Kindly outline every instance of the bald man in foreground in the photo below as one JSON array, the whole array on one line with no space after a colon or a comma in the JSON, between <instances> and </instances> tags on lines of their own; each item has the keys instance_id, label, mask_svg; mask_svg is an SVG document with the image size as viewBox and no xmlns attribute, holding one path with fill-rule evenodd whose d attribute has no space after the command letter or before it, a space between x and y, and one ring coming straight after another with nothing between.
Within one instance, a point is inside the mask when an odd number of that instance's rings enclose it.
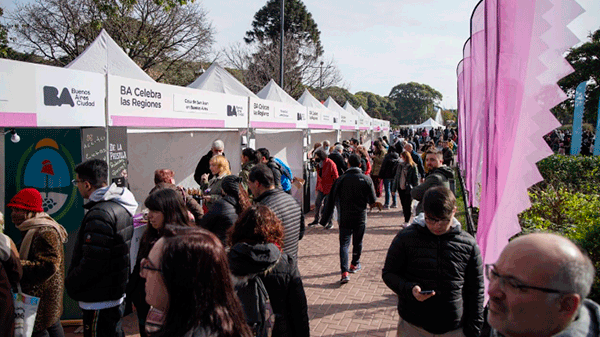
<instances>
[{"instance_id":1,"label":"bald man in foreground","mask_svg":"<svg viewBox=\"0 0 600 337\"><path fill-rule=\"evenodd\" d=\"M600 336L600 306L587 298L594 279L595 269L589 258L571 241L558 235L537 233L523 236L510 242L502 252L496 264L486 265L485 273L490 282L488 293L490 297L489 304L488 321L492 329L490 336L531 336L542 337L549 336L562 337L573 336L582 337Z\"/></svg>"}]
</instances>

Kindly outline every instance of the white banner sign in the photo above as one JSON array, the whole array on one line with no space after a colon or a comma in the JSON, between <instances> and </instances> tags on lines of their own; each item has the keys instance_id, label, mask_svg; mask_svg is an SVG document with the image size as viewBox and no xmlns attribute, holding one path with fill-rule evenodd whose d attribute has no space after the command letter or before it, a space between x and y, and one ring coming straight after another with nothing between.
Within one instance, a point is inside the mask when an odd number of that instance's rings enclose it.
<instances>
[{"instance_id":1,"label":"white banner sign","mask_svg":"<svg viewBox=\"0 0 600 337\"><path fill-rule=\"evenodd\" d=\"M244 97L157 83L143 81L114 76L109 76L109 118L111 125L118 126L143 127L183 127L206 128L247 128L247 112L248 98Z\"/></svg>"},{"instance_id":2,"label":"white banner sign","mask_svg":"<svg viewBox=\"0 0 600 337\"><path fill-rule=\"evenodd\" d=\"M67 127L94 126L101 127L105 126L105 77L101 74L8 60L0 60L0 126L9 127Z\"/></svg>"}]
</instances>

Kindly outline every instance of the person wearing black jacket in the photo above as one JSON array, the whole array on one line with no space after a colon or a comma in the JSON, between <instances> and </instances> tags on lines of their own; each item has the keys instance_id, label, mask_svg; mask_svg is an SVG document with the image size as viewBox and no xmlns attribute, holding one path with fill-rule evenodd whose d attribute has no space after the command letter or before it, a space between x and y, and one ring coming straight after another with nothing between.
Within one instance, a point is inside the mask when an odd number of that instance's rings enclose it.
<instances>
[{"instance_id":1,"label":"person wearing black jacket","mask_svg":"<svg viewBox=\"0 0 600 337\"><path fill-rule=\"evenodd\" d=\"M340 144L336 144L334 147L333 151L329 154L328 158L332 160L336 165L337 170L338 172L338 176L340 176L348 169L347 164L345 159L343 155L342 156L343 150L343 146Z\"/></svg>"},{"instance_id":2,"label":"person wearing black jacket","mask_svg":"<svg viewBox=\"0 0 600 337\"><path fill-rule=\"evenodd\" d=\"M484 281L482 256L475 239L469 234L461 230L461 225L454 217L456 210L456 200L452 191L446 187L440 186L429 189L424 196L424 213L419 215L410 226L398 233L389 248L382 272L382 277L386 285L398 295L398 310L400 318L398 329L398 336L410 336L427 334L474 337L479 336L483 321Z\"/></svg>"},{"instance_id":3,"label":"person wearing black jacket","mask_svg":"<svg viewBox=\"0 0 600 337\"><path fill-rule=\"evenodd\" d=\"M307 301L300 273L295 259L280 250L283 243L283 230L281 222L269 208L262 205L254 205L243 212L234 226L230 236L231 246L228 255L231 271L236 288L243 285L247 280L257 276L261 279L268 294L275 317L272 337L301 337L310 335Z\"/></svg>"},{"instance_id":4,"label":"person wearing black jacket","mask_svg":"<svg viewBox=\"0 0 600 337\"><path fill-rule=\"evenodd\" d=\"M387 153L384 158L379 172L379 176L383 181L385 196L384 208L390 208L390 196L392 201L391 208L395 208L397 207L395 191L392 190L392 185L395 176L396 170L400 162L399 156L394 146L390 146Z\"/></svg>"},{"instance_id":5,"label":"person wearing black jacket","mask_svg":"<svg viewBox=\"0 0 600 337\"><path fill-rule=\"evenodd\" d=\"M360 167L360 157L356 154L352 154L349 158L350 168L341 176L337 179L332 188L320 221L320 224L324 226L330 221L335 205L338 204L340 212L339 226L340 246L340 261L342 276L340 282L342 284L349 282L349 273L356 273L362 268L360 261L362 250L362 241L366 228L367 210L367 206L372 204L376 201L374 186L370 177L362 173ZM348 268L348 259L350 240L351 238L353 247L351 264Z\"/></svg>"},{"instance_id":6,"label":"person wearing black jacket","mask_svg":"<svg viewBox=\"0 0 600 337\"><path fill-rule=\"evenodd\" d=\"M227 247L226 243L227 233L237 220L240 213L251 205L246 190L241 186L242 178L234 175L230 175L223 178L222 185L222 191L223 197L216 202L211 209L201 220L199 226L210 231L220 239L225 247Z\"/></svg>"},{"instance_id":7,"label":"person wearing black jacket","mask_svg":"<svg viewBox=\"0 0 600 337\"><path fill-rule=\"evenodd\" d=\"M224 151L224 144L222 140L215 140L212 145L211 149L206 155L202 156L195 170L194 176L194 180L200 185L202 185L202 175L209 174L209 180L214 176L210 169L210 160L213 156L220 155L225 156Z\"/></svg>"},{"instance_id":8,"label":"person wearing black jacket","mask_svg":"<svg viewBox=\"0 0 600 337\"><path fill-rule=\"evenodd\" d=\"M108 165L104 160L91 159L78 165L75 169L76 177L73 181L77 186L82 197L90 200L83 206L88 210L83 219L75 243L70 266L65 279L65 287L69 296L78 302L83 312L84 337L90 336L94 333L101 336L123 336L121 321L125 305L124 301L130 268L130 258L129 254L133 232L133 215L138 205L133 195L127 188L117 187L114 183L107 187Z\"/></svg>"}]
</instances>

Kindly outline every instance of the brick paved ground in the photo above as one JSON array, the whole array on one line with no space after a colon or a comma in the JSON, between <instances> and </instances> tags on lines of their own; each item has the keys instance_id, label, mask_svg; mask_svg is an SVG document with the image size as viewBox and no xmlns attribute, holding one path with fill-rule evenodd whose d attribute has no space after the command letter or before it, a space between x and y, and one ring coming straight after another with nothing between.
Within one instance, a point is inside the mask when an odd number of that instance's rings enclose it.
<instances>
[{"instance_id":1,"label":"brick paved ground","mask_svg":"<svg viewBox=\"0 0 600 337\"><path fill-rule=\"evenodd\" d=\"M300 243L299 264L307 297L311 332L311 336L396 336L396 328L398 320L396 295L386 287L381 278L381 271L387 250L403 219L400 208L380 211L376 210L369 213L366 233L363 242L362 271L351 275L350 283L343 285L338 284L340 278L338 230L337 223L332 230L326 230L320 226L308 229L304 238ZM139 336L135 316L131 315L125 318L124 325L127 336ZM313 220L313 216L310 212L305 220L307 224ZM67 336L79 336L71 332L74 328L67 328Z\"/></svg>"}]
</instances>

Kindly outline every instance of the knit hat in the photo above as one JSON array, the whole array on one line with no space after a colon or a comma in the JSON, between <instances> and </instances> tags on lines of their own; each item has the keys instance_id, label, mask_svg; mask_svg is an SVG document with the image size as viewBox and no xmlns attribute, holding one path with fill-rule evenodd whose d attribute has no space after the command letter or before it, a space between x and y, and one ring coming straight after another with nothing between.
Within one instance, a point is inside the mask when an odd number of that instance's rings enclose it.
<instances>
[{"instance_id":1,"label":"knit hat","mask_svg":"<svg viewBox=\"0 0 600 337\"><path fill-rule=\"evenodd\" d=\"M228 195L235 197L237 199L239 191L239 185L241 182L241 178L237 176L233 175L229 175L225 177L224 177L222 181L221 186L222 190Z\"/></svg>"},{"instance_id":2,"label":"knit hat","mask_svg":"<svg viewBox=\"0 0 600 337\"><path fill-rule=\"evenodd\" d=\"M14 196L7 205L9 207L21 209L29 211L38 212L44 212L42 205L42 199L41 195L39 191L33 188L24 188Z\"/></svg>"}]
</instances>

